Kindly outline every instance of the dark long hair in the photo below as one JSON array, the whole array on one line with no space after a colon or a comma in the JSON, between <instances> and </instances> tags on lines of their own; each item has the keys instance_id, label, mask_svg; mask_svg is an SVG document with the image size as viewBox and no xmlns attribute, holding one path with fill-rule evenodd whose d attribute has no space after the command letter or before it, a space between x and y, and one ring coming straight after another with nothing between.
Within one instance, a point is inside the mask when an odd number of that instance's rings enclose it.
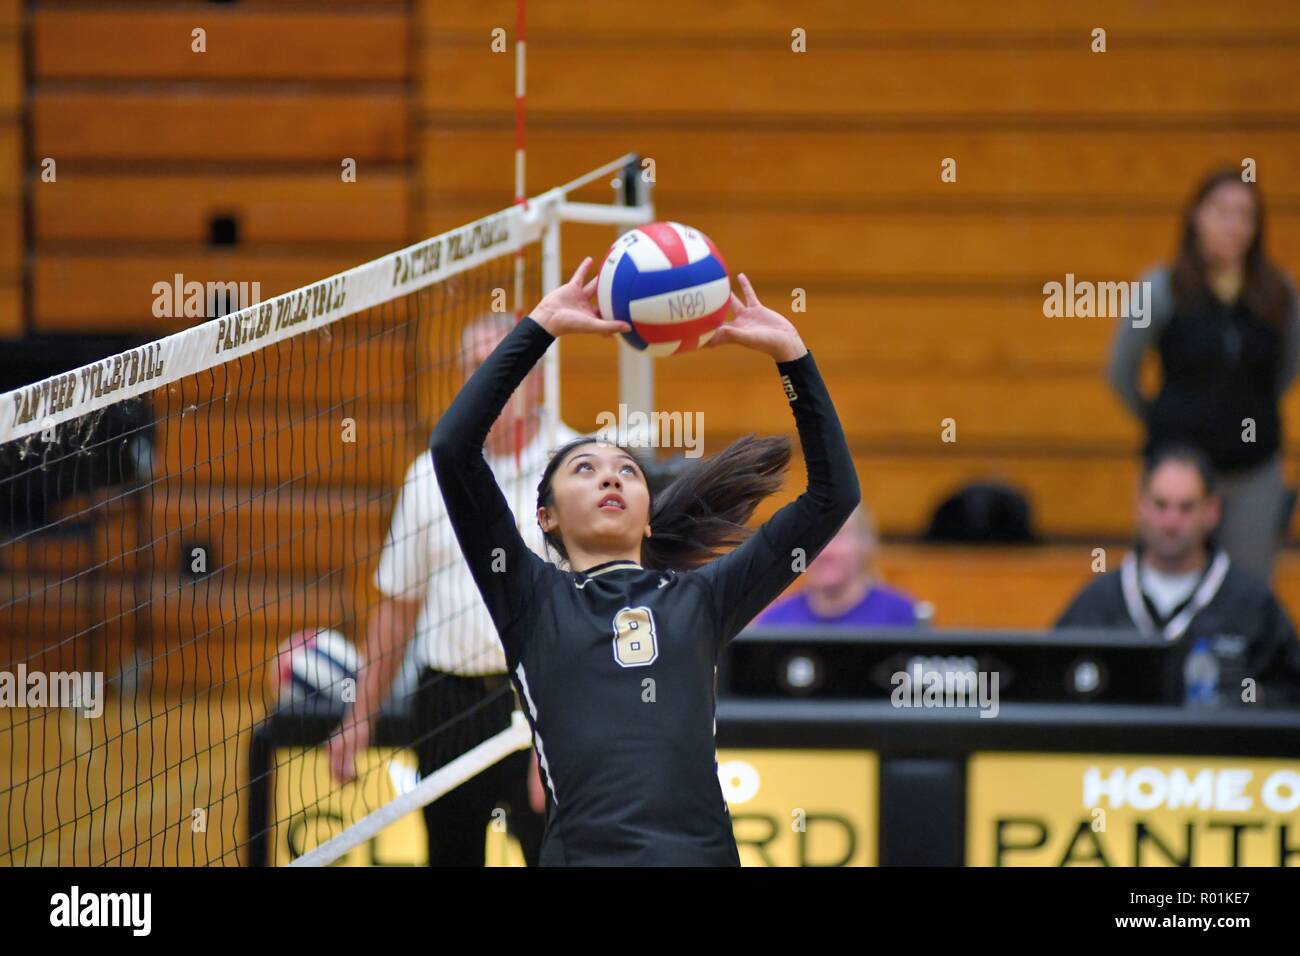
<instances>
[{"instance_id":1,"label":"dark long hair","mask_svg":"<svg viewBox=\"0 0 1300 956\"><path fill-rule=\"evenodd\" d=\"M695 462L656 495L652 491L649 504L651 536L642 540L640 565L655 570L689 570L715 559L725 550L744 541L752 532L745 526L760 502L781 487L791 454L790 439L783 437L758 438L751 434L738 439L717 455ZM575 448L598 440L592 437L579 437L564 444L552 454L538 487L537 507L554 506L552 479L561 462ZM558 531L544 532L545 541L568 562L568 555ZM631 448L611 442L636 460L643 476L646 472L639 455Z\"/></svg>"},{"instance_id":2,"label":"dark long hair","mask_svg":"<svg viewBox=\"0 0 1300 956\"><path fill-rule=\"evenodd\" d=\"M1193 309L1205 306L1212 296L1206 276L1206 265L1200 251L1195 222L1196 213L1209 194L1219 186L1230 182L1245 186L1250 190L1255 210L1255 232L1245 257L1241 301L1252 315L1277 328L1284 327L1290 307L1290 293L1281 273L1268 258L1265 251L1265 214L1261 194L1253 183L1243 182L1239 168L1224 168L1211 173L1203 179L1194 192L1185 210L1180 247L1172 271L1172 284L1176 304L1183 309Z\"/></svg>"}]
</instances>

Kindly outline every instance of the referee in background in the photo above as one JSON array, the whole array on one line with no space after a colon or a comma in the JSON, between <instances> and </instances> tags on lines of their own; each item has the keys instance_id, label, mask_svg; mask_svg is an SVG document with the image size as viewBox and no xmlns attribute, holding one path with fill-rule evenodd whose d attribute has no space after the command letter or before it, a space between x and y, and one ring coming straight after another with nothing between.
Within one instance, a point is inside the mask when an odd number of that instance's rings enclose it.
<instances>
[{"instance_id":1,"label":"referee in background","mask_svg":"<svg viewBox=\"0 0 1300 956\"><path fill-rule=\"evenodd\" d=\"M371 728L405 660L410 658L418 670L414 707L419 771L422 779L509 725L515 702L500 641L452 532L427 448L408 467L373 581L383 596L369 619L365 659L359 675L356 700L329 741L331 773L340 783L355 779L355 757L369 745ZM485 833L498 807L506 808L508 829L520 843L527 865L537 865L545 823L544 802L532 748L515 752L425 807L429 866L485 866ZM520 531L530 548L546 559L541 531L532 515L532 503L549 455L539 412L544 383L540 369L523 383L489 432L485 453L490 467L512 506L521 514ZM461 370L466 381L515 325L511 316L490 312L467 325L462 338ZM576 432L559 423L557 444L578 436ZM522 449L516 461L515 438L518 421L522 421Z\"/></svg>"}]
</instances>

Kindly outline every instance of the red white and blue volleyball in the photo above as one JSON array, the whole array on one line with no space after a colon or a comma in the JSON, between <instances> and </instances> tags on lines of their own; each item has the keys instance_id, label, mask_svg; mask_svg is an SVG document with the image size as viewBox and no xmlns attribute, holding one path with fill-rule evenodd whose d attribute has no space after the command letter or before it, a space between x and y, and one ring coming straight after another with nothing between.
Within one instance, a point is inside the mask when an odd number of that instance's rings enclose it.
<instances>
[{"instance_id":1,"label":"red white and blue volleyball","mask_svg":"<svg viewBox=\"0 0 1300 956\"><path fill-rule=\"evenodd\" d=\"M613 244L602 265L597 290L599 310L603 318L629 322L633 330L622 335L629 344L656 357L685 353L704 345L729 314L731 290L727 266L714 243L700 230L676 222L664 221L641 226L622 234Z\"/></svg>"}]
</instances>

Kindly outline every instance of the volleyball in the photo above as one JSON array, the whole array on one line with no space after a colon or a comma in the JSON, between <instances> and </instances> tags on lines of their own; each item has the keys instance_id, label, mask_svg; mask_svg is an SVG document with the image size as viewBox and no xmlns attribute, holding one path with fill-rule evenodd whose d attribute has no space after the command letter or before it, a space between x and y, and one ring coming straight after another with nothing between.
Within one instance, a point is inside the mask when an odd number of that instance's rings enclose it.
<instances>
[{"instance_id":1,"label":"volleyball","mask_svg":"<svg viewBox=\"0 0 1300 956\"><path fill-rule=\"evenodd\" d=\"M338 631L322 628L311 628L293 633L279 648L276 681L279 698L282 703L323 698L342 703L345 680L355 681L360 662L358 652L348 639Z\"/></svg>"},{"instance_id":2,"label":"volleyball","mask_svg":"<svg viewBox=\"0 0 1300 956\"><path fill-rule=\"evenodd\" d=\"M731 293L727 266L715 244L700 230L676 222L662 221L635 228L621 235L611 247L601 267L597 291L599 309L603 318L629 322L633 329L622 336L632 347L658 357L687 352L704 345L727 317Z\"/></svg>"}]
</instances>

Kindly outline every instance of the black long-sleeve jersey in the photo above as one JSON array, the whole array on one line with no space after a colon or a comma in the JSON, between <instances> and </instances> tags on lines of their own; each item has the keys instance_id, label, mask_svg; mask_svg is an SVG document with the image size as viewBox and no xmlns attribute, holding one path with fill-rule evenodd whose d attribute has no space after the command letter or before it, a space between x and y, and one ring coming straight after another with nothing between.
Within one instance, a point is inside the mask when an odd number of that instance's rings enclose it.
<instances>
[{"instance_id":1,"label":"black long-sleeve jersey","mask_svg":"<svg viewBox=\"0 0 1300 956\"><path fill-rule=\"evenodd\" d=\"M794 413L808 472L808 487L733 551L693 571L653 570L621 559L581 571L565 571L541 559L526 546L482 453L487 434L512 393L555 338L526 315L464 385L433 431L430 453L458 542L501 638L511 677L531 726L535 751L550 798L541 865L740 865L730 819L717 774L715 735L715 679L717 659L724 646L795 579L843 524L861 497L844 433L811 353L777 365L781 385Z\"/></svg>"}]
</instances>

